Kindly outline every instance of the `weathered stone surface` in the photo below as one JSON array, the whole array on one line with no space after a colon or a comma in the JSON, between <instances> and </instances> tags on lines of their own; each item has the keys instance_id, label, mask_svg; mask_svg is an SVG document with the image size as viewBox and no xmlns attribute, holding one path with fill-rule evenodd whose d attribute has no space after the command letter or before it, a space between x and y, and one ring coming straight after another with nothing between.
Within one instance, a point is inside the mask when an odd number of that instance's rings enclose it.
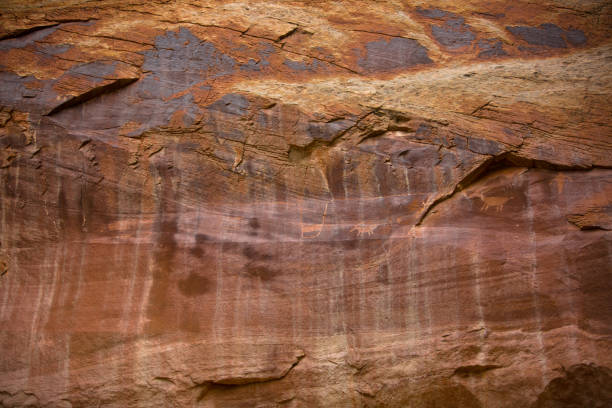
<instances>
[{"instance_id":1,"label":"weathered stone surface","mask_svg":"<svg viewBox=\"0 0 612 408\"><path fill-rule=\"evenodd\" d=\"M71 0L54 2L5 0L0 11L0 406L99 407L537 407L610 406L612 357L612 130L611 11L609 1L452 1L234 2Z\"/></svg>"}]
</instances>

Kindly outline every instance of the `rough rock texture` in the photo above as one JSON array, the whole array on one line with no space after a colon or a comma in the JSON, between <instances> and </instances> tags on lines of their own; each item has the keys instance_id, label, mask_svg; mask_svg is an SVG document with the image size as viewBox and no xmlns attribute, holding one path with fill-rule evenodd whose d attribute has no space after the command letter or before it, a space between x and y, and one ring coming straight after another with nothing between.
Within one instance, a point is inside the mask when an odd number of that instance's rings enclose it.
<instances>
[{"instance_id":1,"label":"rough rock texture","mask_svg":"<svg viewBox=\"0 0 612 408\"><path fill-rule=\"evenodd\" d=\"M607 0L479 1L163 1L3 0L0 9L0 407L606 407L612 405L612 7Z\"/></svg>"}]
</instances>

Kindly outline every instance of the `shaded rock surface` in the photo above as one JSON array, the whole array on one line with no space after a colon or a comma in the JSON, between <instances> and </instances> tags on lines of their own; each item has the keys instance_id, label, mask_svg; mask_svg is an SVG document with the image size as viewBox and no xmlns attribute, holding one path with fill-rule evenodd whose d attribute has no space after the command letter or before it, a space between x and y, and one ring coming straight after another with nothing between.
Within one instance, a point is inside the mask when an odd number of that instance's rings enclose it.
<instances>
[{"instance_id":1,"label":"shaded rock surface","mask_svg":"<svg viewBox=\"0 0 612 408\"><path fill-rule=\"evenodd\" d=\"M33 1L4 0L0 6L0 371L0 407L545 407L610 406L612 355L612 136L611 5L606 1L362 1L322 2L300 1Z\"/></svg>"}]
</instances>

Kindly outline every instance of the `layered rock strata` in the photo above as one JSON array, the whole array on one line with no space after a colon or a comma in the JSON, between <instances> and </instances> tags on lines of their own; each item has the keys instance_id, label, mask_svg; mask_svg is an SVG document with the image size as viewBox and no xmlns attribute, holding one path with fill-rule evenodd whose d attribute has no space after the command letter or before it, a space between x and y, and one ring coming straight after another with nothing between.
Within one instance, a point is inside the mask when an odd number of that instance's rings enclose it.
<instances>
[{"instance_id":1,"label":"layered rock strata","mask_svg":"<svg viewBox=\"0 0 612 408\"><path fill-rule=\"evenodd\" d=\"M299 1L23 1L5 0L0 8L0 406L89 407L605 407L612 402L612 103L612 6L606 1L349 1L327 2Z\"/></svg>"}]
</instances>

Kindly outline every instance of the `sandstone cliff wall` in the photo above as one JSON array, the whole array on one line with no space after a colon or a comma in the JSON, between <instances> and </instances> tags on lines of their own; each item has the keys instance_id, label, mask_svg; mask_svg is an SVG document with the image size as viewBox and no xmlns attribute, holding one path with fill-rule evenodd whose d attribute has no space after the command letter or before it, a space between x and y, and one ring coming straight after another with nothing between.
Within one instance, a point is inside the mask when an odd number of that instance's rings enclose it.
<instances>
[{"instance_id":1,"label":"sandstone cliff wall","mask_svg":"<svg viewBox=\"0 0 612 408\"><path fill-rule=\"evenodd\" d=\"M2 1L0 14L0 407L605 407L612 402L612 27L612 6L606 0L482 1L118 1Z\"/></svg>"}]
</instances>

